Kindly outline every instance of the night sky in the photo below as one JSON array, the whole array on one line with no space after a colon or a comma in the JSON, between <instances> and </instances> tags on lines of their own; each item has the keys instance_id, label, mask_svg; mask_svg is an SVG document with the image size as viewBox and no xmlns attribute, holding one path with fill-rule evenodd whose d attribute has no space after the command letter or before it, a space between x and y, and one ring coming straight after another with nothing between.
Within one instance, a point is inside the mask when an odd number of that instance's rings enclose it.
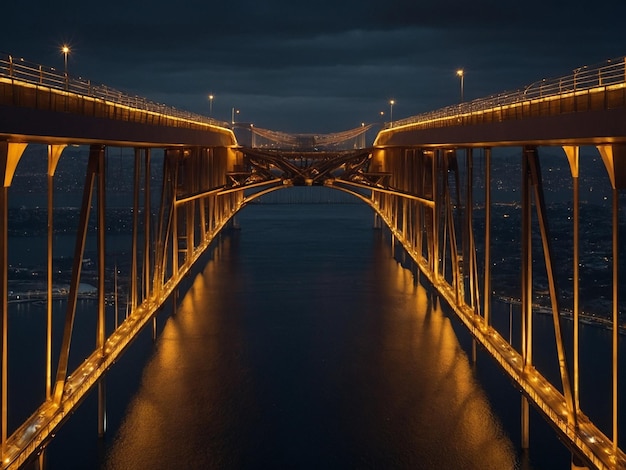
<instances>
[{"instance_id":1,"label":"night sky","mask_svg":"<svg viewBox=\"0 0 626 470\"><path fill-rule=\"evenodd\" d=\"M62 43L70 45L69 73L159 102L209 116L209 93L214 95L212 116L229 122L233 106L240 110L237 120L267 128L299 133L339 131L374 122L389 119L389 100L394 98L393 119L398 119L458 102L461 94L457 68L465 69L464 92L466 101L503 91L521 88L536 80L569 74L575 67L597 64L626 54L625 0L586 1L424 0L355 1L323 0L304 2L297 0L237 0L182 2L112 0L100 2L35 0L30 2L14 0L3 2L0 53L63 69Z\"/></svg>"}]
</instances>

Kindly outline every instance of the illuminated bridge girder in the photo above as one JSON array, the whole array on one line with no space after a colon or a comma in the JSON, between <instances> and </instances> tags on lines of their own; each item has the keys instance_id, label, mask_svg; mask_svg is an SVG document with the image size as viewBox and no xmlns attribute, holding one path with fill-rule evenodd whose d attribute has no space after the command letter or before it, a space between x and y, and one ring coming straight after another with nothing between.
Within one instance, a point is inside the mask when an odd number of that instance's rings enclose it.
<instances>
[{"instance_id":1,"label":"illuminated bridge girder","mask_svg":"<svg viewBox=\"0 0 626 470\"><path fill-rule=\"evenodd\" d=\"M152 321L155 335L156 313L170 297L176 301L177 285L206 249L211 241L244 204L243 189L233 190L227 187L226 173L233 169L237 156L233 149L222 147L172 147L164 149L160 202L153 212L150 200L151 189L149 176L152 172L151 147L136 147L134 153L132 255L129 308L126 318L119 322L116 313L114 329L107 328L105 318L105 272L113 269L112 261L107 258L105 247L106 222L105 209L107 178L105 145L96 143L90 145L79 224L76 234L72 272L60 351L56 357L52 356L51 337L52 272L53 192L49 189L47 358L46 375L46 399L31 416L15 429L9 429L7 417L10 404L7 395L10 385L6 373L8 366L7 342L9 333L7 329L8 295L7 285L8 207L7 202L13 175L27 144L0 141L0 161L3 170L4 184L0 192L0 209L2 224L0 243L3 269L0 273L0 283L3 319L2 390L2 468L17 468L42 451L57 429L71 414L93 387L99 389L99 434L104 434L106 422L104 379L107 370L120 356L141 330ZM97 270L96 347L73 371L69 365L74 337L73 329L87 233L92 205L96 208L97 243ZM53 185L55 168L66 145L49 145L49 188ZM154 221L150 217L156 216L155 231L150 231ZM56 375L52 370L52 364L57 364Z\"/></svg>"},{"instance_id":2,"label":"illuminated bridge girder","mask_svg":"<svg viewBox=\"0 0 626 470\"><path fill-rule=\"evenodd\" d=\"M574 328L573 370L569 369L561 325L563 320L559 289L554 272L554 261L537 146L524 146L522 154L522 227L520 304L522 309L521 348L517 349L506 336L492 325L491 249L494 242L491 236L491 148L482 148L484 175L474 175L475 148L418 146L376 148L371 164L387 175L385 184L375 184L372 179L345 180L340 178L327 181L326 185L355 195L372 207L378 220L382 221L419 267L421 272L473 335L475 343L486 350L522 391L522 448L529 445L528 403L533 404L571 449L577 465L593 468L626 468L626 456L617 443L617 413L618 405L617 348L620 325L617 310L617 262L613 263L614 275L614 310L611 322L613 334L613 396L601 398L613 403L613 428L610 432L598 428L581 409L579 400L578 327ZM541 255L547 277L555 347L560 381L553 383L536 367L533 358L533 296L537 288L531 274ZM485 259L480 270L474 223L473 186L478 179L485 180L485 232L481 234ZM626 155L626 145L610 145L599 147L614 186L613 193L624 187L624 161L615 155ZM578 277L578 152L579 146L564 146L572 171L575 210L573 219L575 276ZM614 195L613 226L613 257L618 260L619 250L616 240L619 222L616 209L618 198ZM580 322L578 281L575 285L573 321L576 326ZM540 234L541 248L530 246L533 230Z\"/></svg>"}]
</instances>

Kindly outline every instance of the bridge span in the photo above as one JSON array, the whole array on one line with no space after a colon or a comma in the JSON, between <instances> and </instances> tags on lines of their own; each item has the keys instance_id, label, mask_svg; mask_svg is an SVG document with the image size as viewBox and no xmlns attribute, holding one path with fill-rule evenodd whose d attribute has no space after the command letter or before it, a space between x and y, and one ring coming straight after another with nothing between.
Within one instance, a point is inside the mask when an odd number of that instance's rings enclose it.
<instances>
[{"instance_id":1,"label":"bridge span","mask_svg":"<svg viewBox=\"0 0 626 470\"><path fill-rule=\"evenodd\" d=\"M328 136L296 135L256 129L251 147L240 146L229 124L173 109L9 57L0 61L0 161L5 183L0 190L0 300L2 307L1 447L3 468L17 468L42 454L53 435L92 388L98 387L100 435L106 428L106 399L104 376L140 331L152 322L154 334L156 313L171 297L176 301L179 283L217 235L243 206L263 194L293 185L324 185L354 195L374 209L376 224L384 224L416 264L439 297L451 307L481 347L489 353L521 391L522 447L529 444L529 405L535 406L571 450L573 468L626 468L626 457L620 446L618 412L620 405L617 349L623 324L618 307L619 193L626 183L626 67L623 59L579 70L568 76L533 84L521 89L388 123L369 148L363 137L369 126ZM48 146L47 305L45 399L24 422L9 428L9 340L8 203L11 185L25 148L32 143ZM612 329L611 394L612 414L612 429L602 429L586 416L580 400L578 327L584 315L580 308L580 147L593 145L605 165L611 188L612 311L605 323ZM520 190L521 225L519 302L523 311L520 341L513 341L492 325L492 250L499 241L492 238L492 151L502 148L520 148L521 174L517 174ZM66 148L77 144L89 147L62 338L58 356L53 356L52 308L55 169ZM125 320L111 324L105 305L111 266L106 247L106 147L133 148L132 249L129 278L129 312ZM571 169L572 289L573 350L568 352L561 326L565 312L555 268L555 258L540 162L540 147L559 148ZM94 349L86 358L70 358L77 302L92 205L95 209L97 249L97 317ZM536 366L533 356L533 317L537 312L538 282L532 267L541 261L547 282L545 299L553 319L558 378L556 382ZM152 207L152 156L157 149L163 152L158 207ZM477 180L483 180L483 206L475 204ZM481 234L475 228L478 211L485 221ZM485 174L474 171L480 158Z\"/></svg>"}]
</instances>

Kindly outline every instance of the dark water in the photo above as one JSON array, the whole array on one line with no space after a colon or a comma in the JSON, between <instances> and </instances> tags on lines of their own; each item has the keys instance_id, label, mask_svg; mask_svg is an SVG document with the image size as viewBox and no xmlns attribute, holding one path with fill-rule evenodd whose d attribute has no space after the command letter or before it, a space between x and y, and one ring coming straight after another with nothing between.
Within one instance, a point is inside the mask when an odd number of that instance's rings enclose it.
<instances>
[{"instance_id":1,"label":"dark water","mask_svg":"<svg viewBox=\"0 0 626 470\"><path fill-rule=\"evenodd\" d=\"M482 469L537 469L569 468L569 453L535 412L531 416L531 454L518 450L520 395L484 354L480 353L476 369L468 358L471 340L457 321L446 313L416 281L416 276L392 257L389 239L372 227L372 214L364 205L260 205L247 207L237 218L241 229L222 236L197 274L187 280L189 288L173 317L161 316L159 337L154 346L146 330L107 376L108 433L104 442L97 441L94 392L59 432L46 453L47 468L52 469L353 468Z\"/></svg>"},{"instance_id":2,"label":"dark water","mask_svg":"<svg viewBox=\"0 0 626 470\"><path fill-rule=\"evenodd\" d=\"M251 207L238 218L243 230L226 240L193 284L175 316L168 321L144 373L141 387L131 404L107 456L104 468L351 468L355 467L414 468L513 468L515 460L513 446L495 418L446 317L431 305L425 290L414 285L413 275L391 259L388 245L371 228L371 215L361 206Z\"/></svg>"}]
</instances>

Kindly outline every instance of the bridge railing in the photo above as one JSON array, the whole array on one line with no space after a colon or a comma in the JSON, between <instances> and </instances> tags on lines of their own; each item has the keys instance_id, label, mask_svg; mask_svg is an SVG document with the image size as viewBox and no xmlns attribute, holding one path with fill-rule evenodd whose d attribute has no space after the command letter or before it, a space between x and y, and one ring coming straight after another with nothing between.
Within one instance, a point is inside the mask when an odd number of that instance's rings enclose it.
<instances>
[{"instance_id":1,"label":"bridge railing","mask_svg":"<svg viewBox=\"0 0 626 470\"><path fill-rule=\"evenodd\" d=\"M140 96L132 95L105 85L92 83L91 80L71 76L54 68L28 62L21 58L17 59L9 54L0 54L0 79L4 78L14 82L19 82L60 91L67 92L86 97L102 100L107 102L169 117L222 127L231 127L228 123L205 116L178 109L164 104L154 102Z\"/></svg>"},{"instance_id":2,"label":"bridge railing","mask_svg":"<svg viewBox=\"0 0 626 470\"><path fill-rule=\"evenodd\" d=\"M622 58L608 60L600 65L579 67L569 75L551 79L543 79L516 90L503 92L474 100L453 105L385 124L385 128L397 127L414 124L426 127L437 127L516 118L581 111L592 109L606 109L611 107L626 106L626 85L608 95L607 89L626 84L626 60ZM531 106L533 101L549 103L543 106ZM591 95L596 91L603 92L597 99ZM475 116L471 119L458 119L466 116ZM478 114L481 119L475 119Z\"/></svg>"}]
</instances>

